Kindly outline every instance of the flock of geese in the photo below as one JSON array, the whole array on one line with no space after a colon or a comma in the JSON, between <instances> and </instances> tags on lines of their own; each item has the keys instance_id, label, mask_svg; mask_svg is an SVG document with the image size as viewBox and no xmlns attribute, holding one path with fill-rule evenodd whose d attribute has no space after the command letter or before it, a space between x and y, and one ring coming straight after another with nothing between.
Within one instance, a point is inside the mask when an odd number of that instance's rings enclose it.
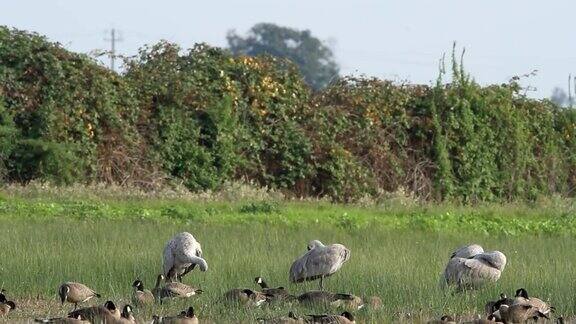
<instances>
[{"instance_id":1,"label":"flock of geese","mask_svg":"<svg viewBox=\"0 0 576 324\"><path fill-rule=\"evenodd\" d=\"M324 279L336 273L350 258L350 250L341 244L325 245L317 239L309 243L307 247L308 251L294 261L289 271L289 280L293 283L315 280L319 280L319 289L303 293L297 296L290 294L285 287L270 287L262 277L255 278L255 282L261 289L235 288L227 291L221 299L225 302L248 307L257 307L267 303L297 303L305 305L323 305L348 310L338 314L328 314L297 316L292 312L285 316L267 319L259 319L259 323L302 323L345 324L356 323L352 310L357 310L366 306L378 310L382 305L382 300L376 296L364 298L350 294L329 292L324 290ZM143 282L137 278L133 283L132 304L136 307L161 303L173 298L187 298L202 294L202 290L183 283L181 278L197 267L202 271L208 271L208 264L202 256L201 244L190 233L184 232L176 235L166 243L163 253L163 273L158 275L155 286L152 290L145 289ZM499 251L485 252L481 246L475 244L462 247L453 252L441 277L441 286L459 291L475 289L498 280L506 265L506 256ZM67 302L73 304L74 308L66 317L39 319L34 321L44 323L137 323L132 311L133 306L126 304L121 310L110 300L101 305L82 308L78 308L79 304L101 296L86 285L76 282L65 282L58 287L58 294L62 305ZM499 299L486 303L486 316L466 323L521 323L542 318L548 318L554 308L540 299L528 295L526 289L520 287L513 298L508 298L505 294L501 294ZM199 320L193 307L190 307L172 316L153 316L151 323L167 323L198 324ZM2 290L0 294L0 316L7 314L16 308L15 302L6 299L6 291ZM427 323L457 323L452 317L447 315L438 320L432 320ZM563 323L560 317L557 322Z\"/></svg>"}]
</instances>

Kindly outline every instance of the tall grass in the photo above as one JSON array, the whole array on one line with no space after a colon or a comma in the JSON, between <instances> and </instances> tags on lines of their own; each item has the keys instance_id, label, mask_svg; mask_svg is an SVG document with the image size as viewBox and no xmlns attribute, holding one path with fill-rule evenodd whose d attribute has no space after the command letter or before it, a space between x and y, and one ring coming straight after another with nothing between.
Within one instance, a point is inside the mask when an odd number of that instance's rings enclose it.
<instances>
[{"instance_id":1,"label":"tall grass","mask_svg":"<svg viewBox=\"0 0 576 324\"><path fill-rule=\"evenodd\" d=\"M572 236L535 236L530 234L515 236L426 231L411 229L388 229L381 227L343 227L310 223L297 226L254 222L226 224L195 222L160 222L149 220L66 219L58 218L22 220L4 218L0 227L0 284L21 306L7 320L12 320L64 314L69 308L57 305L57 287L62 281L73 280L88 284L104 296L99 302L109 299L122 303L129 301L132 280L140 277L149 288L153 285L155 277L161 270L161 253L165 242L175 233L185 231L192 232L202 244L210 269L204 273L195 271L185 277L184 282L201 287L206 293L190 300L170 302L162 306L137 310L137 318L150 319L152 314L173 314L189 305L195 306L200 318L218 323L231 322L254 322L255 318L286 314L290 309L302 314L328 311L320 308L315 309L277 305L251 310L232 308L220 302L225 290L238 287L256 287L253 280L257 275L266 278L272 286L286 286L294 294L317 288L317 282L294 285L288 283L288 270L292 261L304 252L307 242L312 239L343 243L352 250L352 258L339 272L326 281L326 290L367 296L378 295L384 300L384 307L380 310L363 309L356 313L359 322L381 323L400 318L413 321L439 317L443 314L455 314L469 317L482 312L484 303L504 291L511 295L516 288L523 287L533 294L549 300L556 306L558 314L571 315L576 313L576 306L573 302L576 244ZM488 249L499 249L508 256L508 264L500 281L495 285L476 292L464 294L446 294L438 288L439 276L451 252L455 247L473 242L481 244Z\"/></svg>"}]
</instances>

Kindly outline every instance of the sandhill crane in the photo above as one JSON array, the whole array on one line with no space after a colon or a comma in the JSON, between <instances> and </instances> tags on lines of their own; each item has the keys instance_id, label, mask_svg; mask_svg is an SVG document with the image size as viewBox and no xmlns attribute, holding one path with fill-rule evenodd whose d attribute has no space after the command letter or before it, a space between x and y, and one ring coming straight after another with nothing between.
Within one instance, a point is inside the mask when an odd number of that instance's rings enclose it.
<instances>
[{"instance_id":1,"label":"sandhill crane","mask_svg":"<svg viewBox=\"0 0 576 324\"><path fill-rule=\"evenodd\" d=\"M291 282L296 283L313 280L320 279L320 289L323 290L323 278L330 276L340 269L345 262L349 260L350 256L350 251L343 244L333 244L326 246L318 240L313 240L308 245L308 252L303 255L294 261L290 269L289 278Z\"/></svg>"},{"instance_id":2,"label":"sandhill crane","mask_svg":"<svg viewBox=\"0 0 576 324\"><path fill-rule=\"evenodd\" d=\"M463 258L470 258L478 254L483 253L484 253L484 249L479 245L475 244L471 244L471 245L464 246L459 248L453 252L450 258L451 259L456 257Z\"/></svg>"},{"instance_id":3,"label":"sandhill crane","mask_svg":"<svg viewBox=\"0 0 576 324\"><path fill-rule=\"evenodd\" d=\"M483 252L471 255L484 249L479 249L468 249L467 247L461 248L452 254L455 256L450 259L441 278L441 282L443 286L455 285L458 290L473 289L477 288L487 283L495 282L500 278L501 274L505 267L506 263L506 257L502 252L498 251Z\"/></svg>"},{"instance_id":4,"label":"sandhill crane","mask_svg":"<svg viewBox=\"0 0 576 324\"><path fill-rule=\"evenodd\" d=\"M207 271L208 265L206 261L202 257L202 251L200 243L196 241L193 235L187 232L183 232L176 235L168 241L164 249L163 256L164 275L168 281L173 281L176 279L181 282L182 281L182 277L192 270L198 265L201 271Z\"/></svg>"}]
</instances>

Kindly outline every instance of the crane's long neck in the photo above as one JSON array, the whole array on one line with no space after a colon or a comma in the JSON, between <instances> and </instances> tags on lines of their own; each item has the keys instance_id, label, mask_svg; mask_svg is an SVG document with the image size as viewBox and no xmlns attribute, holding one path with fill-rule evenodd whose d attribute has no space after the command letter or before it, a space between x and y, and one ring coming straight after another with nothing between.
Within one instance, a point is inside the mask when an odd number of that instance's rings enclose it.
<instances>
[{"instance_id":1,"label":"crane's long neck","mask_svg":"<svg viewBox=\"0 0 576 324\"><path fill-rule=\"evenodd\" d=\"M196 264L199 266L201 271L203 271L203 272L208 270L208 265L206 261L203 258L195 256L191 256L190 259L191 263Z\"/></svg>"}]
</instances>

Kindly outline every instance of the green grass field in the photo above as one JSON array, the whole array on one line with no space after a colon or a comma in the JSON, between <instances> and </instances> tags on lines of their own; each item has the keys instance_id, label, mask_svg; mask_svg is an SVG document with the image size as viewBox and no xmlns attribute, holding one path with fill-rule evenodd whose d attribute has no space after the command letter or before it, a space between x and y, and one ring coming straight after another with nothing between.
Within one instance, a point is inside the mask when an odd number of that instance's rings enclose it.
<instances>
[{"instance_id":1,"label":"green grass field","mask_svg":"<svg viewBox=\"0 0 576 324\"><path fill-rule=\"evenodd\" d=\"M557 309L556 313L568 317L576 314L575 286L576 260L573 205L530 206L438 207L367 207L334 205L318 202L211 202L141 199L25 197L4 194L0 202L0 285L20 307L8 317L7 321L64 315L72 306L59 307L56 287L62 282L69 280L86 283L104 296L95 303L110 299L120 304L129 302L133 280L140 277L150 289L161 268L161 255L164 244L175 232L190 231L201 243L210 268L206 273L195 271L185 277L184 282L200 287L206 292L194 299L170 302L150 309L136 309L137 319L149 320L153 314L173 314L193 304L200 319L217 323L254 322L256 318L283 315L293 309L298 315L339 311L277 305L255 309L232 308L220 301L226 290L239 287L256 288L253 278L261 275L273 286L286 286L294 295L317 288L317 282L294 285L288 283L288 270L292 261L303 253L309 240L319 239L326 243L340 242L352 249L351 259L338 273L326 281L326 290L351 293L363 296L379 296L385 301L381 310L363 309L355 313L360 323L380 323L403 319L411 321L438 318L443 314L452 314L469 318L482 312L485 302L503 291L512 295L516 288L525 287L531 293L551 302ZM487 249L498 249L508 256L508 264L498 284L472 293L449 295L438 288L438 280L451 251L458 246L472 242L481 244Z\"/></svg>"}]
</instances>

